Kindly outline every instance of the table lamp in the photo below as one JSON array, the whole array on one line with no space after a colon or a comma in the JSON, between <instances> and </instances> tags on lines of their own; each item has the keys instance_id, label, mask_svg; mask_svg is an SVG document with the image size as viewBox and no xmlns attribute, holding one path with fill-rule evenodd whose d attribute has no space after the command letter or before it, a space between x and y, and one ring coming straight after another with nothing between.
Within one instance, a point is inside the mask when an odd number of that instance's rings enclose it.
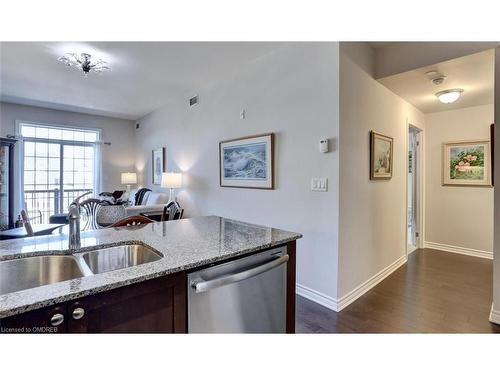
<instances>
[{"instance_id":1,"label":"table lamp","mask_svg":"<svg viewBox=\"0 0 500 375\"><path fill-rule=\"evenodd\" d=\"M125 173L121 173L121 184L126 185L127 187L127 193L130 193L130 188L131 184L136 184L137 182L137 174L133 172L127 172Z\"/></svg>"},{"instance_id":2,"label":"table lamp","mask_svg":"<svg viewBox=\"0 0 500 375\"><path fill-rule=\"evenodd\" d=\"M170 190L169 202L172 201L176 201L174 189L177 189L182 187L182 175L183 174L179 173L167 172L169 173L162 173L161 187L165 188L169 188Z\"/></svg>"}]
</instances>

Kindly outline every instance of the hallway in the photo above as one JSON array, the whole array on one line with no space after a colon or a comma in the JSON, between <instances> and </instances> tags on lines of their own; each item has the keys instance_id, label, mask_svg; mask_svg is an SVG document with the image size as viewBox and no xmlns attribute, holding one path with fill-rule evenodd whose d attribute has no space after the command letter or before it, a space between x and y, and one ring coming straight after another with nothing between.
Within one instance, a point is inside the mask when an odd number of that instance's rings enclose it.
<instances>
[{"instance_id":1,"label":"hallway","mask_svg":"<svg viewBox=\"0 0 500 375\"><path fill-rule=\"evenodd\" d=\"M500 327L488 322L492 298L492 260L455 254L431 249L418 249L410 255L407 263L367 293L339 313L335 312L299 296L297 298L296 329L297 333L426 333L477 333L500 332Z\"/></svg>"}]
</instances>

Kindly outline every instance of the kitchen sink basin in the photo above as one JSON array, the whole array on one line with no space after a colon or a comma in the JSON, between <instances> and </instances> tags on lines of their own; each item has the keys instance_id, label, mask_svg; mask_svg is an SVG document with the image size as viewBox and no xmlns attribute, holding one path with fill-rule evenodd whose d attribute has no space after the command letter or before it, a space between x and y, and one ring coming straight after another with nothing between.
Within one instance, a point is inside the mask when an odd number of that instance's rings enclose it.
<instances>
[{"instance_id":1,"label":"kitchen sink basin","mask_svg":"<svg viewBox=\"0 0 500 375\"><path fill-rule=\"evenodd\" d=\"M85 276L80 268L76 259L71 256L55 255L53 256L38 256L4 261L0 262L0 295L22 290L77 278Z\"/></svg>"},{"instance_id":2,"label":"kitchen sink basin","mask_svg":"<svg viewBox=\"0 0 500 375\"><path fill-rule=\"evenodd\" d=\"M135 245L125 245L101 249L83 253L81 256L93 274L96 274L135 266L159 260L164 256L148 247L134 244Z\"/></svg>"},{"instance_id":3,"label":"kitchen sink basin","mask_svg":"<svg viewBox=\"0 0 500 375\"><path fill-rule=\"evenodd\" d=\"M0 295L82 277L135 266L159 260L163 255L148 247L141 245L123 245L69 255L58 255L36 256L3 261L0 261Z\"/></svg>"}]
</instances>

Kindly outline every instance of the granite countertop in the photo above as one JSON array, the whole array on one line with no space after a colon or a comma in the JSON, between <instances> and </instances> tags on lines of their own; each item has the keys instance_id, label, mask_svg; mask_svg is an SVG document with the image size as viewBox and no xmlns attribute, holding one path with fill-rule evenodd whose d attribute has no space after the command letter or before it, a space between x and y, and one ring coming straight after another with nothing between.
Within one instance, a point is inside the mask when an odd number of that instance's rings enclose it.
<instances>
[{"instance_id":1,"label":"granite countertop","mask_svg":"<svg viewBox=\"0 0 500 375\"><path fill-rule=\"evenodd\" d=\"M160 222L138 227L109 228L92 231L81 232L81 248L78 253L123 244L146 244L164 255L161 260L132 267L84 277L0 295L0 319L9 316L138 282L197 267L286 243L301 238L301 234L242 222L215 216L207 216L174 221ZM68 234L52 235L0 241L0 261L39 255L66 255L71 254L68 248Z\"/></svg>"}]
</instances>

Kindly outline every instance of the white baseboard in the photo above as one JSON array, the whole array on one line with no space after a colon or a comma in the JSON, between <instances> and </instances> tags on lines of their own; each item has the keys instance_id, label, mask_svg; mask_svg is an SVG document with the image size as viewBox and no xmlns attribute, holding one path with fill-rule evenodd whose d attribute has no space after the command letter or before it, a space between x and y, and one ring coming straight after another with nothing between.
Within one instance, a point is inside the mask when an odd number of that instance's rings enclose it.
<instances>
[{"instance_id":1,"label":"white baseboard","mask_svg":"<svg viewBox=\"0 0 500 375\"><path fill-rule=\"evenodd\" d=\"M428 241L424 241L424 247L427 248L444 251L465 255L474 256L489 259L493 259L493 253L487 251L468 248L451 245L437 243Z\"/></svg>"},{"instance_id":2,"label":"white baseboard","mask_svg":"<svg viewBox=\"0 0 500 375\"><path fill-rule=\"evenodd\" d=\"M495 310L493 304L492 305L491 310L489 318L489 321L493 323L498 324L500 325L500 311Z\"/></svg>"},{"instance_id":3,"label":"white baseboard","mask_svg":"<svg viewBox=\"0 0 500 375\"><path fill-rule=\"evenodd\" d=\"M406 254L401 257L388 266L354 289L342 297L338 300L337 305L338 311L340 311L352 303L357 299L374 287L395 271L401 266L406 263L407 259Z\"/></svg>"},{"instance_id":4,"label":"white baseboard","mask_svg":"<svg viewBox=\"0 0 500 375\"><path fill-rule=\"evenodd\" d=\"M296 284L296 293L301 296L319 304L328 308L334 311L339 311L337 308L337 300L327 295L307 287L300 284Z\"/></svg>"},{"instance_id":5,"label":"white baseboard","mask_svg":"<svg viewBox=\"0 0 500 375\"><path fill-rule=\"evenodd\" d=\"M407 256L404 255L369 279L339 299L336 299L317 291L299 284L296 284L296 293L303 297L326 307L336 312L340 311L356 300L383 280L396 270L407 261Z\"/></svg>"}]
</instances>

